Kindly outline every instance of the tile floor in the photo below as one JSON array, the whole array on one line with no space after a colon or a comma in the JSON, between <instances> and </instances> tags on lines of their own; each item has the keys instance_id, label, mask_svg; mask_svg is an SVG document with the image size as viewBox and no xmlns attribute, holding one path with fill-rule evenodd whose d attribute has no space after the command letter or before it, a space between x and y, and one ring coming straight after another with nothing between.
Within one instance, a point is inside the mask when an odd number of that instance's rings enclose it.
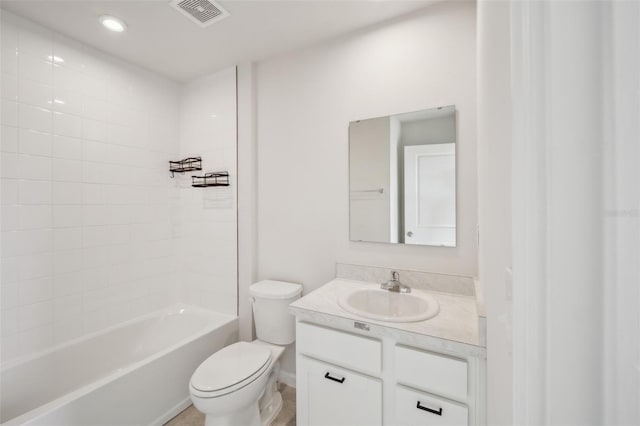
<instances>
[{"instance_id":1,"label":"tile floor","mask_svg":"<svg viewBox=\"0 0 640 426\"><path fill-rule=\"evenodd\" d=\"M274 421L271 426L296 426L296 410L295 389L280 383L280 389L283 399L283 406L279 414ZM193 405L191 405L167 423L164 426L204 426L204 415L197 410Z\"/></svg>"}]
</instances>

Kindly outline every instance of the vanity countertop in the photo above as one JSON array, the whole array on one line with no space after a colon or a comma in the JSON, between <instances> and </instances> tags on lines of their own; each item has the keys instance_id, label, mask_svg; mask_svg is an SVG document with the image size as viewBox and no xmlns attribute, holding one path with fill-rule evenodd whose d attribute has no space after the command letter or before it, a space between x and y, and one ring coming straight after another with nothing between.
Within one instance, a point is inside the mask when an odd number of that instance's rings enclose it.
<instances>
[{"instance_id":1,"label":"vanity countertop","mask_svg":"<svg viewBox=\"0 0 640 426\"><path fill-rule=\"evenodd\" d=\"M429 294L436 298L440 305L440 312L434 317L424 321L401 323L396 323L367 319L351 313L341 308L338 303L338 297L346 292L367 288L379 288L379 284L348 279L337 278L306 295L290 305L290 310L301 319L311 319L310 316L317 318L327 316L329 321L342 319L350 322L355 321L382 326L399 333L412 335L416 337L423 336L443 341L442 344L461 344L474 352L479 349L483 352L482 342L486 341L479 334L479 314L475 296L412 289L412 291L421 291Z\"/></svg>"}]
</instances>

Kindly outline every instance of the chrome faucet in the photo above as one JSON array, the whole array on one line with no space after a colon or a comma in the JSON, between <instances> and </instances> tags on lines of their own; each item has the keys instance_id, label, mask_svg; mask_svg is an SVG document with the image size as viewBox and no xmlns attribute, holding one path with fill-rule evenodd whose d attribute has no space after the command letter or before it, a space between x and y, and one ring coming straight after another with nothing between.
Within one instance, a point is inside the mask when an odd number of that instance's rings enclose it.
<instances>
[{"instance_id":1,"label":"chrome faucet","mask_svg":"<svg viewBox=\"0 0 640 426\"><path fill-rule=\"evenodd\" d=\"M399 281L399 275L397 271L391 271L391 279L386 282L381 284L381 289L401 293L411 293L411 288L403 284Z\"/></svg>"}]
</instances>

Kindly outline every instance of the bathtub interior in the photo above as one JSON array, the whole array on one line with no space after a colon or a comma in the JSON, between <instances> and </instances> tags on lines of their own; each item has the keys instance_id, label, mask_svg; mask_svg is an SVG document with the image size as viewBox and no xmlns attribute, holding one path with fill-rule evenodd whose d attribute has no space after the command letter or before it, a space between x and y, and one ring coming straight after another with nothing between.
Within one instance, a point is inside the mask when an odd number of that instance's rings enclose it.
<instances>
[{"instance_id":1,"label":"bathtub interior","mask_svg":"<svg viewBox=\"0 0 640 426\"><path fill-rule=\"evenodd\" d=\"M60 346L28 358L14 361L2 366L0 370L0 423L4 423L83 387L105 378L118 375L134 368L136 364L143 363L183 345L223 325L235 320L234 316L221 314L190 306L180 305L169 309L142 317Z\"/></svg>"}]
</instances>

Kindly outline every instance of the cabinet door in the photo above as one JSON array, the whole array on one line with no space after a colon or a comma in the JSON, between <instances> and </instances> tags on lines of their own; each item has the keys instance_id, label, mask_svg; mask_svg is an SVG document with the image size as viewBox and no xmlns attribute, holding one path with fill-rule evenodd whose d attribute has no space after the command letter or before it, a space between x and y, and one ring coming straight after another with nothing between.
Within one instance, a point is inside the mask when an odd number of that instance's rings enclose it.
<instances>
[{"instance_id":1,"label":"cabinet door","mask_svg":"<svg viewBox=\"0 0 640 426\"><path fill-rule=\"evenodd\" d=\"M299 355L297 368L298 382L297 396L298 412L298 424L312 426L367 426L380 425L382 420L382 404L381 383L379 379L372 378L352 371L305 357Z\"/></svg>"},{"instance_id":2,"label":"cabinet door","mask_svg":"<svg viewBox=\"0 0 640 426\"><path fill-rule=\"evenodd\" d=\"M465 405L446 400L412 389L401 386L396 387L395 411L396 425L409 426L425 426L429 425L438 426L464 426L468 425L468 410Z\"/></svg>"}]
</instances>

